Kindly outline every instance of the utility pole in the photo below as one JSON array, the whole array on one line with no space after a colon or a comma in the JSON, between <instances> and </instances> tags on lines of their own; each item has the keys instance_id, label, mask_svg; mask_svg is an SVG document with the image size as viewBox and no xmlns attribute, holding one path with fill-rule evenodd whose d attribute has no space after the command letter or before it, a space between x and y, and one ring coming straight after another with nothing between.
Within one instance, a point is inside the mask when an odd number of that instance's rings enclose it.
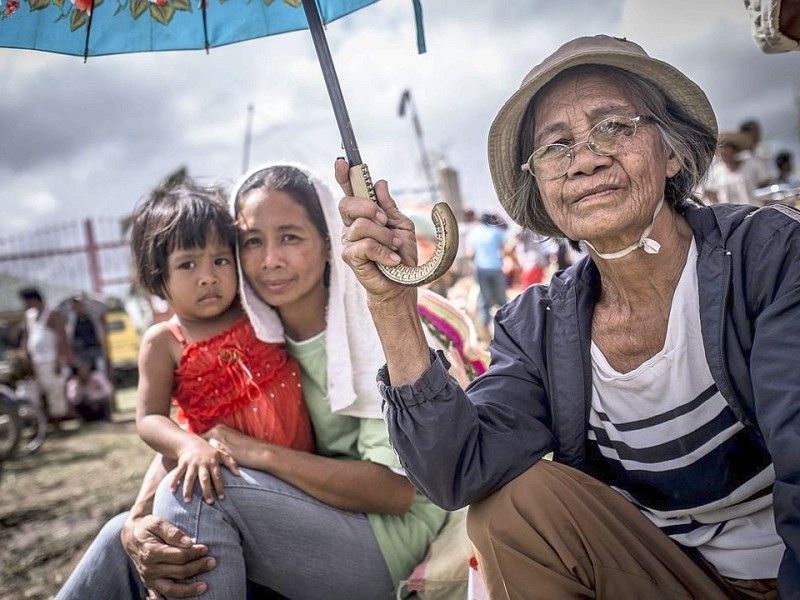
<instances>
[{"instance_id":1,"label":"utility pole","mask_svg":"<svg viewBox=\"0 0 800 600\"><path fill-rule=\"evenodd\" d=\"M249 104L247 108L247 115L243 154L242 171L243 174L247 172L249 168L249 159L252 136L252 125L254 109L253 104Z\"/></svg>"},{"instance_id":2,"label":"utility pole","mask_svg":"<svg viewBox=\"0 0 800 600\"><path fill-rule=\"evenodd\" d=\"M92 220L88 218L84 220L84 229L86 244L86 253L92 287L92 291L96 294L101 294L103 290L103 285L98 254L98 246L95 238L93 224Z\"/></svg>"},{"instance_id":3,"label":"utility pole","mask_svg":"<svg viewBox=\"0 0 800 600\"><path fill-rule=\"evenodd\" d=\"M402 94L399 109L399 117L405 116L407 107L410 107L411 118L421 158L422 167L427 181L431 196L431 202L436 203L436 187L431 169L429 158L424 144L421 126L414 103L412 99L410 90L406 89Z\"/></svg>"}]
</instances>

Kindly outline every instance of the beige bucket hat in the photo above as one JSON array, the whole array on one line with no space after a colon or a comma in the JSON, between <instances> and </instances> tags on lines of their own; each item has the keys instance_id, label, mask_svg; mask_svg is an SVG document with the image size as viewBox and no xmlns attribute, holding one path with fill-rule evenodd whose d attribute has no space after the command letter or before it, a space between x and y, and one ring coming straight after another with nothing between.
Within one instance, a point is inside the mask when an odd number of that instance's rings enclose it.
<instances>
[{"instance_id":1,"label":"beige bucket hat","mask_svg":"<svg viewBox=\"0 0 800 600\"><path fill-rule=\"evenodd\" d=\"M603 35L598 36L578 38L566 43L528 73L520 87L501 108L489 131L488 150L490 173L500 202L509 214L513 214L509 207L517 191L517 179L520 167L516 154L522 118L531 100L540 89L562 72L570 68L582 65L602 65L616 67L634 74L654 84L667 96L716 135L717 122L711 105L703 90L677 69L662 61L652 58L638 45L627 40Z\"/></svg>"}]
</instances>

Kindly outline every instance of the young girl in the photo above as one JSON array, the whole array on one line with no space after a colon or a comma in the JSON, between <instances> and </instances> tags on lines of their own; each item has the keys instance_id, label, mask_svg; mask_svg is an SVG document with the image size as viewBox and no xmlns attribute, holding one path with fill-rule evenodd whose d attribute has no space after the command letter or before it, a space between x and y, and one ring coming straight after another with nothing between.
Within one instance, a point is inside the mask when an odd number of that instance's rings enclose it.
<instances>
[{"instance_id":1,"label":"young girl","mask_svg":"<svg viewBox=\"0 0 800 600\"><path fill-rule=\"evenodd\" d=\"M220 499L224 497L220 463L238 475L237 463L224 445L211 446L201 435L216 424L223 424L254 438L304 451L313 451L311 426L301 390L298 366L281 345L259 342L238 301L235 256L236 228L218 189L200 187L188 182L169 190L157 189L134 212L131 241L138 281L146 291L166 299L175 315L167 322L155 324L145 333L140 350L137 425L141 438L168 459L178 460L171 484L174 492L184 477L183 498L189 502L196 479L206 502L213 503L213 490ZM169 418L170 397L178 405L177 424Z\"/></svg>"}]
</instances>

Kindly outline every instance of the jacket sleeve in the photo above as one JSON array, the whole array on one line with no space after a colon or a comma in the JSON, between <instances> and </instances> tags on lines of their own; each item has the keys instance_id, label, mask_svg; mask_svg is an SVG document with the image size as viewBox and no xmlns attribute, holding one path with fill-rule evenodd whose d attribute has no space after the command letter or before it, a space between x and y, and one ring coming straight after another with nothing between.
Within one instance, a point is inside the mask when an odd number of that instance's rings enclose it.
<instances>
[{"instance_id":1,"label":"jacket sleeve","mask_svg":"<svg viewBox=\"0 0 800 600\"><path fill-rule=\"evenodd\" d=\"M757 420L774 464L776 481L773 490L776 527L786 547L778 578L780 598L800 598L800 361L800 253L800 213L781 208L757 211L752 218L764 220L773 230L771 236L763 238L762 243L747 264L753 275L749 288L754 316L750 368Z\"/></svg>"},{"instance_id":2,"label":"jacket sleeve","mask_svg":"<svg viewBox=\"0 0 800 600\"><path fill-rule=\"evenodd\" d=\"M436 504L448 510L453 510L485 497L521 473L552 449L553 439L550 429L550 416L541 379L531 360L510 335L501 319L497 319L492 346L492 363L487 373L473 382L465 391L446 373L449 366L443 354L431 352L432 365L413 385L391 387L385 366L379 374L378 381L385 402L384 409L391 439L402 464L413 483Z\"/></svg>"}]
</instances>

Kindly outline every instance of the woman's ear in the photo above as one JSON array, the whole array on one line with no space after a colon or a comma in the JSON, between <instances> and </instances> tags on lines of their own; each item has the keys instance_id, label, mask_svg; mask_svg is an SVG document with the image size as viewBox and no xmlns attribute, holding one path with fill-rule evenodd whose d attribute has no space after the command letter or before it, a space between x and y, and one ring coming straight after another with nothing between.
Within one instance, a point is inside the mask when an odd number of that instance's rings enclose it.
<instances>
[{"instance_id":1,"label":"woman's ear","mask_svg":"<svg viewBox=\"0 0 800 600\"><path fill-rule=\"evenodd\" d=\"M667 178L672 178L679 172L681 167L680 162L673 151L669 151L667 159L666 168L666 174Z\"/></svg>"}]
</instances>

